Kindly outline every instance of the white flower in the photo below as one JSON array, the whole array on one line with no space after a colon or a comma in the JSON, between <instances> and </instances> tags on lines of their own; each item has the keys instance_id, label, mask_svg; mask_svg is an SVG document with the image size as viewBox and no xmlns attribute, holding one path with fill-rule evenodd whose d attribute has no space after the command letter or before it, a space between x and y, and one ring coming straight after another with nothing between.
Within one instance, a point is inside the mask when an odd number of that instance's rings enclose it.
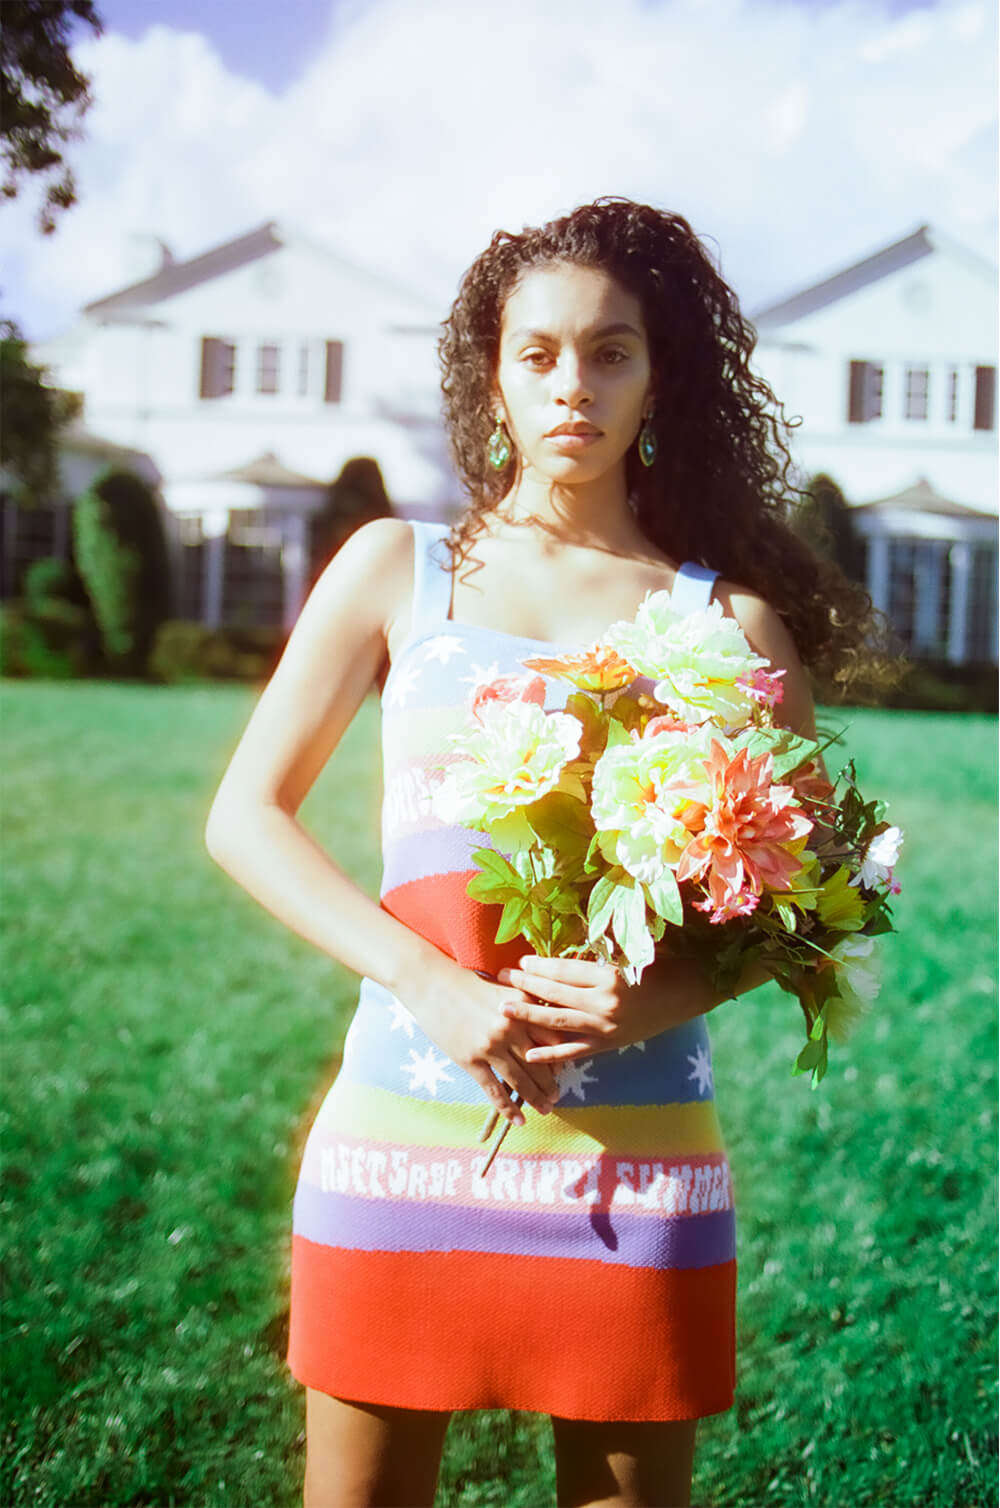
<instances>
[{"instance_id":1,"label":"white flower","mask_svg":"<svg viewBox=\"0 0 1000 1508\"><path fill-rule=\"evenodd\" d=\"M667 732L609 748L596 762L592 791L592 813L602 852L611 863L621 864L633 877L647 884L655 882L667 867L675 867L692 835L681 819L685 808L694 800L708 800L711 791L703 760L710 753L707 731L697 730L683 733Z\"/></svg>"},{"instance_id":2,"label":"white flower","mask_svg":"<svg viewBox=\"0 0 1000 1508\"><path fill-rule=\"evenodd\" d=\"M874 940L871 936L851 935L842 939L829 950L834 960L837 973L837 994L826 1001L823 1012L829 1035L836 1041L846 1042L858 1022L871 1008L880 991L881 984L877 957L873 957Z\"/></svg>"},{"instance_id":3,"label":"white flower","mask_svg":"<svg viewBox=\"0 0 1000 1508\"><path fill-rule=\"evenodd\" d=\"M903 840L902 830L896 826L890 826L873 838L866 851L859 871L850 881L851 886L861 884L870 889L882 882L892 880L892 870L898 860Z\"/></svg>"},{"instance_id":4,"label":"white flower","mask_svg":"<svg viewBox=\"0 0 1000 1508\"><path fill-rule=\"evenodd\" d=\"M633 621L622 621L611 626L602 640L629 661L641 674L656 681L654 696L677 716L690 724L709 721L728 730L741 727L750 720L755 702L751 692L754 670L770 666L769 660L754 653L737 621L724 615L719 601L712 601L706 609L684 614L672 608L670 592L648 592ZM738 684L740 678L747 678L749 684Z\"/></svg>"},{"instance_id":5,"label":"white flower","mask_svg":"<svg viewBox=\"0 0 1000 1508\"><path fill-rule=\"evenodd\" d=\"M555 789L566 764L578 754L582 729L578 719L566 713L546 713L537 703L525 701L505 702L493 701L482 706L472 727L451 735L451 741L464 756L451 764L433 795L434 812L444 823L461 825L496 824Z\"/></svg>"}]
</instances>

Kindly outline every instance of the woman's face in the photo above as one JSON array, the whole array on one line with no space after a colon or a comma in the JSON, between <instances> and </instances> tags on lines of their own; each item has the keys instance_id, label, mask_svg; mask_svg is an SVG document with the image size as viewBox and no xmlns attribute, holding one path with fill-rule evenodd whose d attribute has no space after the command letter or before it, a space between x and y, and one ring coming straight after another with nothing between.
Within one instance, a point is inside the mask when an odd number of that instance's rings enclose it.
<instances>
[{"instance_id":1,"label":"woman's face","mask_svg":"<svg viewBox=\"0 0 1000 1508\"><path fill-rule=\"evenodd\" d=\"M594 480L619 463L638 433L652 391L648 342L638 300L604 271L563 262L528 271L509 296L503 309L497 377L499 400L525 472L535 471L541 478L570 485Z\"/></svg>"}]
</instances>

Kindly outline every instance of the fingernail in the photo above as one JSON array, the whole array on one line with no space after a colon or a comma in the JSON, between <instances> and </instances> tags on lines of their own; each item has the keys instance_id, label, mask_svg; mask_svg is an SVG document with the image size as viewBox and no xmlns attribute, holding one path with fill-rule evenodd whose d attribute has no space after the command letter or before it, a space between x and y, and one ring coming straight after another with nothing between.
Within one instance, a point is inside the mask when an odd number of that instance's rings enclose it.
<instances>
[{"instance_id":1,"label":"fingernail","mask_svg":"<svg viewBox=\"0 0 1000 1508\"><path fill-rule=\"evenodd\" d=\"M510 976L510 972L508 968L503 968L498 972L497 977L498 982L503 983L509 982Z\"/></svg>"}]
</instances>

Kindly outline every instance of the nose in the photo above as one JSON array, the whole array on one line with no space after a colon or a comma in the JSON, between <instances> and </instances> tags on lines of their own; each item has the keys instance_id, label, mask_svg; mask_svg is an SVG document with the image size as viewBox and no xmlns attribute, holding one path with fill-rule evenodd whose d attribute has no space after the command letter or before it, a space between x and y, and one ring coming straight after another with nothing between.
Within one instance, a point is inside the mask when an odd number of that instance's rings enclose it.
<instances>
[{"instance_id":1,"label":"nose","mask_svg":"<svg viewBox=\"0 0 1000 1508\"><path fill-rule=\"evenodd\" d=\"M592 401L592 394L587 383L583 360L578 354L568 349L563 351L555 369L555 400L574 410Z\"/></svg>"}]
</instances>

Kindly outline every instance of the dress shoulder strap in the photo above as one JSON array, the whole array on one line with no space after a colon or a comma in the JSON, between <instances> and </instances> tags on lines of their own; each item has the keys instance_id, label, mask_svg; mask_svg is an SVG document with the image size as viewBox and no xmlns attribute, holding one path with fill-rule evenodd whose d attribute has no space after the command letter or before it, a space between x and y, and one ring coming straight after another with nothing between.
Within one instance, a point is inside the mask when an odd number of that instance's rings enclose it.
<instances>
[{"instance_id":1,"label":"dress shoulder strap","mask_svg":"<svg viewBox=\"0 0 1000 1508\"><path fill-rule=\"evenodd\" d=\"M720 573L693 561L685 561L678 570L671 596L671 604L675 611L684 614L706 609L710 604L714 584Z\"/></svg>"},{"instance_id":2,"label":"dress shoulder strap","mask_svg":"<svg viewBox=\"0 0 1000 1508\"><path fill-rule=\"evenodd\" d=\"M449 532L449 526L443 523L410 520L414 536L414 579L411 624L411 637L418 637L435 625L449 617L452 585L449 553L442 543Z\"/></svg>"}]
</instances>

